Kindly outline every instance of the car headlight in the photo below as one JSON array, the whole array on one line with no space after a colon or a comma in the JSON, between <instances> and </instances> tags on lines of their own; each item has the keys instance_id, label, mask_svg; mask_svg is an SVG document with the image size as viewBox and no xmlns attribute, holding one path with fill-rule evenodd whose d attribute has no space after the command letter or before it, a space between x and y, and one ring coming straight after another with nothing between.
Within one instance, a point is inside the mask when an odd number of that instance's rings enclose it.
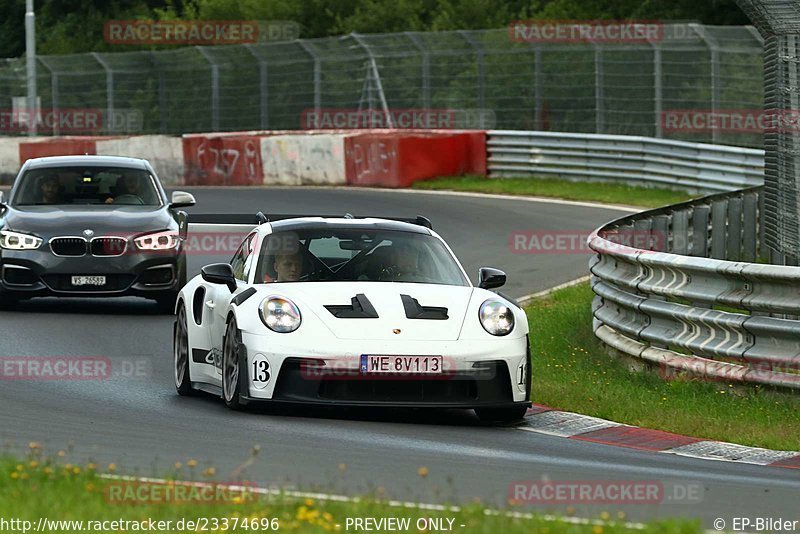
<instances>
[{"instance_id":1,"label":"car headlight","mask_svg":"<svg viewBox=\"0 0 800 534\"><path fill-rule=\"evenodd\" d=\"M481 324L486 331L491 334L497 336L503 336L508 334L513 330L515 322L513 311L505 304L498 300L487 300L481 306L479 312L479 316Z\"/></svg>"},{"instance_id":2,"label":"car headlight","mask_svg":"<svg viewBox=\"0 0 800 534\"><path fill-rule=\"evenodd\" d=\"M271 296L264 299L259 307L259 314L262 321L269 329L279 333L287 333L295 331L300 325L302 320L299 308L291 301L287 299L275 296Z\"/></svg>"},{"instance_id":3,"label":"car headlight","mask_svg":"<svg viewBox=\"0 0 800 534\"><path fill-rule=\"evenodd\" d=\"M39 248L43 242L41 238L33 235L5 230L1 230L0 233L0 248L11 250L33 250Z\"/></svg>"},{"instance_id":4,"label":"car headlight","mask_svg":"<svg viewBox=\"0 0 800 534\"><path fill-rule=\"evenodd\" d=\"M178 231L162 231L144 235L134 239L134 243L139 250L146 250L157 251L173 249L177 247L180 241L180 237Z\"/></svg>"}]
</instances>

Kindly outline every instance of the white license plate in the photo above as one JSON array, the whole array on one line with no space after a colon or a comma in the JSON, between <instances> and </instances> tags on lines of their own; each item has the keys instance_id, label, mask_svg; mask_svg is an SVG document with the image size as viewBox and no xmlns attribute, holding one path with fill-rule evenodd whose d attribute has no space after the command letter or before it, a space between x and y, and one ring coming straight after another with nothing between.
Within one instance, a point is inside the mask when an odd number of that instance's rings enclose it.
<instances>
[{"instance_id":1,"label":"white license plate","mask_svg":"<svg viewBox=\"0 0 800 534\"><path fill-rule=\"evenodd\" d=\"M385 355L361 355L360 370L361 374L391 374L395 375L400 374L443 374L443 356L407 356Z\"/></svg>"},{"instance_id":2,"label":"white license plate","mask_svg":"<svg viewBox=\"0 0 800 534\"><path fill-rule=\"evenodd\" d=\"M106 276L71 276L71 282L73 286L102 286L106 284Z\"/></svg>"}]
</instances>

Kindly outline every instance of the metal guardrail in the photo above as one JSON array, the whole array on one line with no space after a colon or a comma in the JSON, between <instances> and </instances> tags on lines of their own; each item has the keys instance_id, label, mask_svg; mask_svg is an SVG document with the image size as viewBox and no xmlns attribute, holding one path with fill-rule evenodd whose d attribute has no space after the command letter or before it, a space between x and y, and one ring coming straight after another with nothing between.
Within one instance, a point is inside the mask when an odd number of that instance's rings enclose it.
<instances>
[{"instance_id":1,"label":"metal guardrail","mask_svg":"<svg viewBox=\"0 0 800 534\"><path fill-rule=\"evenodd\" d=\"M800 389L800 271L796 259L772 256L773 264L755 263L766 250L761 250L763 235L759 220L763 204L763 186L707 197L618 219L600 228L589 239L589 245L597 254L591 261L594 328L596 336L613 349L658 366L667 374L684 373L712 380L769 385Z\"/></svg>"},{"instance_id":2,"label":"metal guardrail","mask_svg":"<svg viewBox=\"0 0 800 534\"><path fill-rule=\"evenodd\" d=\"M764 150L752 149L633 136L526 131L490 130L487 134L488 169L490 177L548 176L578 180L621 181L635 185L664 186L702 192L728 191L764 184Z\"/></svg>"}]
</instances>

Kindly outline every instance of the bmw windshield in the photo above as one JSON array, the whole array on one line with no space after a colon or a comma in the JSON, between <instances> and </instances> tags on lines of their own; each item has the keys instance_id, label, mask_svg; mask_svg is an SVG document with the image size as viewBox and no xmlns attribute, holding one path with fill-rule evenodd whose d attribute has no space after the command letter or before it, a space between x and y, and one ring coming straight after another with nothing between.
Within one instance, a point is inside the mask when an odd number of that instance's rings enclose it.
<instances>
[{"instance_id":1,"label":"bmw windshield","mask_svg":"<svg viewBox=\"0 0 800 534\"><path fill-rule=\"evenodd\" d=\"M304 230L278 232L268 235L262 244L257 264L256 283L308 281L327 281L404 282L466 286L468 282L455 259L440 240L433 236L419 233L390 230L338 229L308 229ZM235 257L233 263L234 271L244 259Z\"/></svg>"},{"instance_id":2,"label":"bmw windshield","mask_svg":"<svg viewBox=\"0 0 800 534\"><path fill-rule=\"evenodd\" d=\"M152 176L144 169L120 167L78 166L61 166L31 169L21 177L15 194L11 200L12 206L51 205L118 205L161 206L161 199Z\"/></svg>"}]
</instances>

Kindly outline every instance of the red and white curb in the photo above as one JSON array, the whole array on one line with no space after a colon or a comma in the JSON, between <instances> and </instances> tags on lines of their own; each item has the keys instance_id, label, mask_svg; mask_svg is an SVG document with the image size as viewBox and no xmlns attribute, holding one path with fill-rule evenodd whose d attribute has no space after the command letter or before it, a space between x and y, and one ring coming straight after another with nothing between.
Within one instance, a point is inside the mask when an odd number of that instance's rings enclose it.
<instances>
[{"instance_id":1,"label":"red and white curb","mask_svg":"<svg viewBox=\"0 0 800 534\"><path fill-rule=\"evenodd\" d=\"M684 436L658 430L652 430L618 423L594 417L552 409L546 406L534 405L528 412L522 425L515 427L520 430L609 445L696 458L786 468L800 469L800 451L778 451Z\"/></svg>"}]
</instances>

